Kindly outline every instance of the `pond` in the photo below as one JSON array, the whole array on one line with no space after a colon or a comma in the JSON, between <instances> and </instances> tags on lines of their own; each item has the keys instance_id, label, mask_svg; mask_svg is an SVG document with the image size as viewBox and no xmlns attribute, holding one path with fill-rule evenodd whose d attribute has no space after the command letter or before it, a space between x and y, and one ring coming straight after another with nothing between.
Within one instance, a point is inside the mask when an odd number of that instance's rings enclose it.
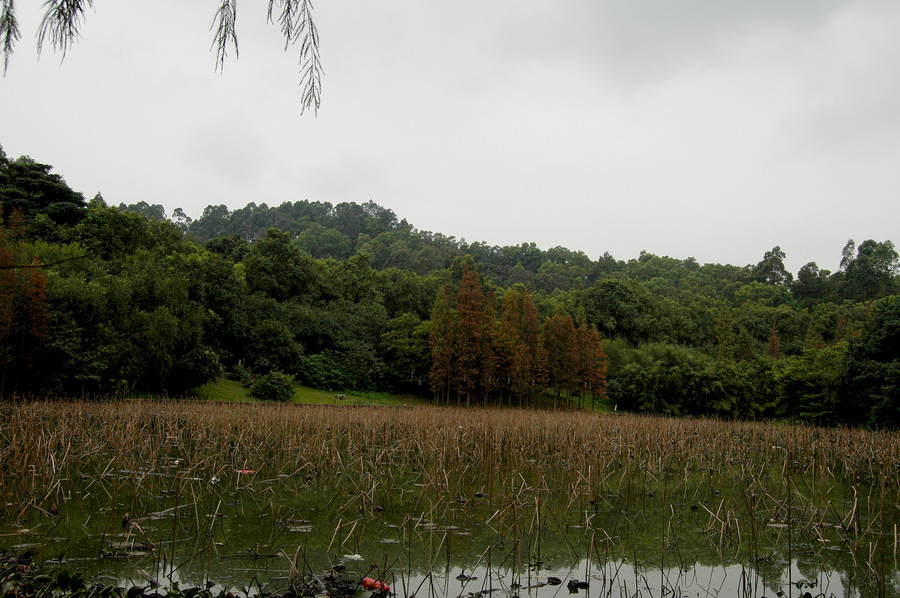
<instances>
[{"instance_id":1,"label":"pond","mask_svg":"<svg viewBox=\"0 0 900 598\"><path fill-rule=\"evenodd\" d=\"M339 577L356 586L365 576L382 581L399 597L516 596L859 596L900 595L897 563L897 440L896 435L713 421L476 410L291 408L284 406L206 406L193 403L7 405L3 429L7 446L0 485L5 497L0 527L0 549L34 552L47 570L65 569L106 585L227 587L248 594L284 588L296 580Z\"/></svg>"}]
</instances>

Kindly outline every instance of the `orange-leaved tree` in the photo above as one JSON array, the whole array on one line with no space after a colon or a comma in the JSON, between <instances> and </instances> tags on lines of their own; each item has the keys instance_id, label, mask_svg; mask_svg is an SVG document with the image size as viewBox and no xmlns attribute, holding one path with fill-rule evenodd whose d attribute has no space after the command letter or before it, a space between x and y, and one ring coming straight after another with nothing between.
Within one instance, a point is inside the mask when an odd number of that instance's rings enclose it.
<instances>
[{"instance_id":1,"label":"orange-leaved tree","mask_svg":"<svg viewBox=\"0 0 900 598\"><path fill-rule=\"evenodd\" d=\"M457 298L457 320L456 335L458 396L465 393L467 406L471 405L471 399L479 385L483 362L483 337L484 295L478 274L466 266L464 270L460 288Z\"/></svg>"},{"instance_id":2,"label":"orange-leaved tree","mask_svg":"<svg viewBox=\"0 0 900 598\"><path fill-rule=\"evenodd\" d=\"M9 217L9 227L0 226L0 373L0 395L28 395L39 389L40 363L49 325L49 314L46 298L46 278L41 271L37 258L27 261L23 240L23 222L17 211Z\"/></svg>"},{"instance_id":3,"label":"orange-leaved tree","mask_svg":"<svg viewBox=\"0 0 900 598\"><path fill-rule=\"evenodd\" d=\"M582 392L579 397L579 407L583 408L582 398L587 392L591 393L593 409L597 396L607 396L607 358L602 346L600 334L595 325L590 325L582 318L577 329L578 349L579 358L578 363L578 376L581 382Z\"/></svg>"},{"instance_id":4,"label":"orange-leaved tree","mask_svg":"<svg viewBox=\"0 0 900 598\"><path fill-rule=\"evenodd\" d=\"M548 370L550 383L554 390L554 406L558 408L558 401L564 389L567 393L567 397L571 397L577 387L579 356L575 326L571 315L565 314L558 314L546 319L542 329L547 357Z\"/></svg>"}]
</instances>

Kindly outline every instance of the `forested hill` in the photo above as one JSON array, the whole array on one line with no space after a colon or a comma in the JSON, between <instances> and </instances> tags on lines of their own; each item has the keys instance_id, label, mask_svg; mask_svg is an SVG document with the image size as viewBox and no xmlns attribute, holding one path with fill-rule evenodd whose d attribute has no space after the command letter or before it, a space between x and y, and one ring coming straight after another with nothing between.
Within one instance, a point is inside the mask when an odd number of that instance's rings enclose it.
<instances>
[{"instance_id":1,"label":"forested hill","mask_svg":"<svg viewBox=\"0 0 900 598\"><path fill-rule=\"evenodd\" d=\"M531 243L509 246L488 245L484 242L467 243L452 236L417 230L404 219L400 221L394 212L370 201L365 204L314 202L304 200L272 207L252 203L231 212L225 205L208 206L198 220L191 220L180 208L174 211L170 220L199 244L250 243L265 236L271 227L290 233L294 244L314 258L346 259L357 253L366 253L374 269L398 268L426 275L449 266L454 258L470 255L482 274L499 286L508 288L520 283L541 292L567 291L618 273L628 278L647 281L661 277L677 284L687 271L715 286L731 300L737 285L753 282L786 287L793 300L807 306L824 301L868 301L900 292L897 275L897 255L892 241L876 242L869 239L857 247L851 239L842 250L841 270L834 273L819 269L815 261L804 265L795 277L783 267L785 255L778 246L764 253L759 263L740 267L709 264L701 267L692 257L682 260L659 257L642 252L639 258L626 262L615 260L608 252L594 261L582 252L558 246L544 250ZM151 219L167 220L164 206L141 203L131 205L119 204L121 210L139 213Z\"/></svg>"},{"instance_id":2,"label":"forested hill","mask_svg":"<svg viewBox=\"0 0 900 598\"><path fill-rule=\"evenodd\" d=\"M235 211L210 205L195 222L176 209L169 218L161 205L108 205L99 195L88 203L48 166L26 157L10 160L0 150L0 200L3 224L0 264L0 356L3 395L125 395L138 392L179 394L224 373L246 379L276 370L320 389L412 389L440 400L479 404L563 404L587 406L600 397L623 409L660 413L789 418L827 423L851 422L892 426L900 423L900 288L897 251L889 240L845 244L839 271L832 273L808 263L794 276L783 267L784 254L778 247L765 251L756 265L729 266L647 254L625 261L606 254L596 259L562 247L542 249L531 243L500 247L420 231L377 204L298 202L273 207L251 204Z\"/></svg>"}]
</instances>

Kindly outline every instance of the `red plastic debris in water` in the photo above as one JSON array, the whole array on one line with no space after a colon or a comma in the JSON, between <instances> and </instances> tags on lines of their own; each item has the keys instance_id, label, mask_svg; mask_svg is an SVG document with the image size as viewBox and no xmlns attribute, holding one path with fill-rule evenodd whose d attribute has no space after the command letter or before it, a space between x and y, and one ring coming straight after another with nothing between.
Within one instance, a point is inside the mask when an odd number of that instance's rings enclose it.
<instances>
[{"instance_id":1,"label":"red plastic debris in water","mask_svg":"<svg viewBox=\"0 0 900 598\"><path fill-rule=\"evenodd\" d=\"M390 592L390 587L382 582L374 579L370 577L365 577L362 582L362 585L367 588L378 591Z\"/></svg>"},{"instance_id":2,"label":"red plastic debris in water","mask_svg":"<svg viewBox=\"0 0 900 598\"><path fill-rule=\"evenodd\" d=\"M256 473L256 470L244 469L240 469L242 470L235 470L236 473L239 474L245 475L254 474Z\"/></svg>"}]
</instances>

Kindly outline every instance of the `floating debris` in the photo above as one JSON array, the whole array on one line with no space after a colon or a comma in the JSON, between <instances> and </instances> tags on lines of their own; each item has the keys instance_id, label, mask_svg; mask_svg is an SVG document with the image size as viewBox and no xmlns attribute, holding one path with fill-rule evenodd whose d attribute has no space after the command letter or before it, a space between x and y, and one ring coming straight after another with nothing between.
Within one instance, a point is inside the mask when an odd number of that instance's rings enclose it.
<instances>
[{"instance_id":1,"label":"floating debris","mask_svg":"<svg viewBox=\"0 0 900 598\"><path fill-rule=\"evenodd\" d=\"M382 582L370 577L365 577L362 581L362 585L366 588L372 590L386 593L390 592L390 587Z\"/></svg>"}]
</instances>

